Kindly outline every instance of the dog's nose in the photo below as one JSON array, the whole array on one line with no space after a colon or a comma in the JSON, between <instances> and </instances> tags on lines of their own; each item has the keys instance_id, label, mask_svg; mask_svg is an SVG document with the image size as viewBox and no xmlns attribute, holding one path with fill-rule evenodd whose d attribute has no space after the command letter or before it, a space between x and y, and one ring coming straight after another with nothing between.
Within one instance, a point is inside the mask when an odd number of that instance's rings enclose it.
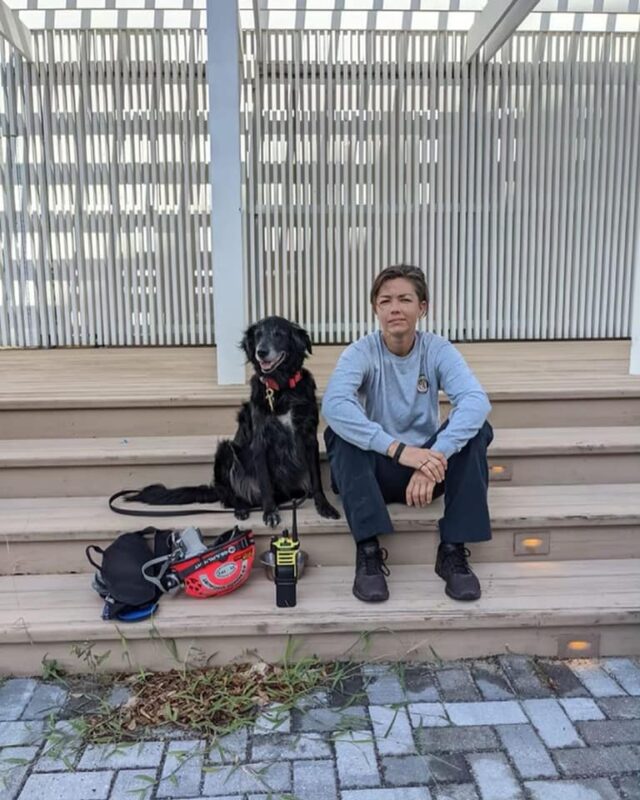
<instances>
[{"instance_id":1,"label":"dog's nose","mask_svg":"<svg viewBox=\"0 0 640 800\"><path fill-rule=\"evenodd\" d=\"M268 355L269 351L265 349L258 349L257 351L257 355L259 359L264 360Z\"/></svg>"}]
</instances>

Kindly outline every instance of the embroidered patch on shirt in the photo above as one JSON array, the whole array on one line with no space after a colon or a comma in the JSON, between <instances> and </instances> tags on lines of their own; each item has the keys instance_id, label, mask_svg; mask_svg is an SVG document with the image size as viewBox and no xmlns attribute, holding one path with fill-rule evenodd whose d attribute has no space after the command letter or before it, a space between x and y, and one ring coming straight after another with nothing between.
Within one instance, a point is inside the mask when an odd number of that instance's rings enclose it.
<instances>
[{"instance_id":1,"label":"embroidered patch on shirt","mask_svg":"<svg viewBox=\"0 0 640 800\"><path fill-rule=\"evenodd\" d=\"M429 386L426 376L424 374L420 374L418 380L417 385L417 389L419 393L427 393Z\"/></svg>"}]
</instances>

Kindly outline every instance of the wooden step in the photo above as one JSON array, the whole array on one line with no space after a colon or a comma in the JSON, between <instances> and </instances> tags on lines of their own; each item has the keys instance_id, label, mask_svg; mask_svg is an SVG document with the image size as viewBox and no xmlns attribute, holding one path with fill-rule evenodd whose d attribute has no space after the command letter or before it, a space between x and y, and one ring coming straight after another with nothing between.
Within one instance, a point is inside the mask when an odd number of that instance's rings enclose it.
<instances>
[{"instance_id":1,"label":"wooden step","mask_svg":"<svg viewBox=\"0 0 640 800\"><path fill-rule=\"evenodd\" d=\"M48 438L59 437L80 438L95 437L174 436L229 434L235 430L238 407L249 395L244 388L242 394L225 402L196 397L183 398L167 401L152 398L135 405L123 399L98 404L88 400L76 405L64 400L53 402L46 406L31 407L21 401L0 404L0 439ZM489 420L496 428L640 425L640 391L630 395L615 392L603 393L585 390L580 396L558 395L551 392L545 397L489 394L493 407ZM451 409L443 396L440 403L441 418L445 419Z\"/></svg>"},{"instance_id":2,"label":"wooden step","mask_svg":"<svg viewBox=\"0 0 640 800\"><path fill-rule=\"evenodd\" d=\"M215 347L128 347L124 348L76 348L49 350L0 350L0 368L4 377L0 388L0 439L16 438L157 436L225 433L233 430L238 405L249 396L247 386L217 386ZM640 425L640 376L628 375L630 343L626 340L585 342L483 342L457 345L489 393L494 408L491 419L496 427L561 427L575 425ZM308 365L316 377L320 397L343 346L316 346ZM448 411L443 397L443 416Z\"/></svg>"},{"instance_id":3,"label":"wooden step","mask_svg":"<svg viewBox=\"0 0 640 800\"><path fill-rule=\"evenodd\" d=\"M492 541L470 547L474 561L552 560L614 558L640 558L640 486L636 484L557 486L491 486L490 503L494 536ZM6 498L0 500L0 540L3 544L3 557L0 561L0 574L27 574L81 572L91 570L84 553L87 544L108 545L120 531L138 530L152 524L163 529L196 525L208 536L232 527L236 522L231 513L164 518L139 518L122 516L109 511L105 497ZM442 497L423 510L398 504L390 507L397 535L385 537L391 564L433 563L439 538L437 522L444 510ZM319 517L310 501L299 512L299 527L303 544L314 566L353 565L354 547L345 519L327 520ZM260 514L255 512L243 526L255 530L259 553L267 549L272 531L263 525ZM523 549L521 539L541 539L542 554ZM291 512L283 512L283 525L290 526ZM339 507L339 498L330 495L332 501Z\"/></svg>"},{"instance_id":4,"label":"wooden step","mask_svg":"<svg viewBox=\"0 0 640 800\"><path fill-rule=\"evenodd\" d=\"M75 643L92 642L94 657L110 651L100 667L103 671L171 668L198 653L216 663L252 659L255 653L269 661L280 660L292 636L297 655L312 653L326 659L379 657L396 660L475 657L514 652L543 656L565 655L567 641L582 641L592 655L640 655L640 559L580 560L553 562L477 564L477 572L483 587L483 597L476 603L459 603L445 596L442 582L427 565L396 566L389 577L391 600L382 604L364 604L350 594L354 571L348 567L309 568L299 583L297 607L290 609L275 608L274 587L257 569L243 588L219 599L199 600L181 595L163 598L154 621L118 625L100 620L101 600L90 587L87 575L49 575L0 578L0 672L25 675L39 673L44 655L72 671L86 671L86 663L70 652Z\"/></svg>"},{"instance_id":5,"label":"wooden step","mask_svg":"<svg viewBox=\"0 0 640 800\"><path fill-rule=\"evenodd\" d=\"M138 407L52 407L35 410L16 407L3 409L0 414L0 439L22 438L83 437L183 436L232 433L235 429L237 412L241 400L228 405L191 404L149 405ZM493 407L490 420L494 427L518 427L577 426L636 425L640 424L640 393L633 397L602 397L527 399L516 400L491 396ZM441 404L441 418L446 418L450 406L442 399Z\"/></svg>"},{"instance_id":6,"label":"wooden step","mask_svg":"<svg viewBox=\"0 0 640 800\"><path fill-rule=\"evenodd\" d=\"M219 436L194 436L73 439L16 439L0 442L0 497L76 496L94 495L98 486L105 493L112 493L126 487L138 487L158 482L176 486L207 483L211 480L213 459ZM490 479L515 485L544 484L613 483L640 483L640 426L614 427L596 428L510 428L497 430L490 451ZM320 435L320 448L324 456L324 441ZM328 486L328 469L324 477Z\"/></svg>"}]
</instances>

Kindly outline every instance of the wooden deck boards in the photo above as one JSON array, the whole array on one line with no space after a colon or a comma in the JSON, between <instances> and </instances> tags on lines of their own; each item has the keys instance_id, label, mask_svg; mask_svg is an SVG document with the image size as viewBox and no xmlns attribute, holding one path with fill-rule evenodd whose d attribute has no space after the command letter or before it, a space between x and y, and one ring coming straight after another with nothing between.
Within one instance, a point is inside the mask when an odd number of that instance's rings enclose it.
<instances>
[{"instance_id":1,"label":"wooden deck boards","mask_svg":"<svg viewBox=\"0 0 640 800\"><path fill-rule=\"evenodd\" d=\"M270 661L282 657L289 633L302 638L302 649L331 659L348 652L368 630L366 657L431 657L433 648L444 659L517 651L554 656L562 653L563 637L595 637L603 655L640 653L640 494L625 472L604 485L599 472L585 473L562 486L545 470L542 485L491 484L489 495L495 540L471 549L484 594L477 604L458 604L446 597L432 567L442 500L423 510L394 505L391 510L399 535L390 542L391 600L378 608L360 603L352 597L353 545L345 520L322 520L309 505L300 511L300 527L312 565L301 581L296 613L275 608L273 587L258 569L241 592L204 603L182 596L164 599L154 625L162 637L173 637L185 658L194 644L223 663L254 649ZM168 668L176 665L149 632L151 622L125 628L133 660L128 667L121 659L122 631L100 620L101 601L91 589L89 574L68 574L86 568L84 545L112 541L116 533L156 523L160 527L195 524L206 534L235 524L232 514L200 515L182 519L126 518L109 512L101 482L84 487L89 496L48 497L47 470L63 471L76 494L83 469L93 481L101 467L134 472L138 464L208 465L216 442L212 433L230 429L237 404L247 396L247 386L219 387L215 375L215 348L169 348L0 350L0 405L5 427L0 469L16 468L35 496L0 498L0 545L5 575L0 575L0 654L4 669L19 675L37 672L45 652L73 671L82 667L69 653L70 643L88 639L115 651L117 661L108 668ZM597 463L612 476L614 453L622 463L640 452L640 376L628 376L629 341L463 343L460 348L504 417L497 429L490 456L540 459L568 472L567 457ZM308 363L322 392L342 347L320 346ZM549 536L549 556L514 556L514 537L540 533ZM250 519L261 551L271 533L254 513ZM184 429L174 427L174 417L181 419L195 417ZM329 542L334 561L323 560ZM215 427L203 423L216 415ZM524 468L515 458L512 471Z\"/></svg>"},{"instance_id":2,"label":"wooden deck boards","mask_svg":"<svg viewBox=\"0 0 640 800\"><path fill-rule=\"evenodd\" d=\"M90 465L203 463L211 464L220 437L215 435L194 435L190 436L162 436L97 438L67 438L46 440L46 448L39 439L3 440L0 450L0 469L13 467L80 466ZM590 454L605 451L609 453L640 453L640 426L607 427L543 428L509 428L496 430L489 454L493 457L506 457L514 455L551 455ZM324 439L319 435L320 452L325 450Z\"/></svg>"},{"instance_id":3,"label":"wooden deck boards","mask_svg":"<svg viewBox=\"0 0 640 800\"><path fill-rule=\"evenodd\" d=\"M506 564L488 563L476 565L483 587L483 596L477 603L464 605L448 599L442 591L442 581L422 566L396 566L390 579L391 599L381 607L359 603L351 594L353 567L311 568L299 582L299 602L294 612L275 608L273 585L257 570L244 588L221 599L203 601L182 596L164 598L154 624L161 635L181 638L205 634L226 635L303 634L364 631L383 626L391 630L512 627L522 624L542 626L635 622L640 621L640 561L634 559ZM101 601L90 587L87 575L43 575L39 576L7 576L0 578L0 636L4 642L43 642L74 638L119 639L117 627L100 621ZM127 626L127 639L147 638L149 625Z\"/></svg>"},{"instance_id":4,"label":"wooden deck boards","mask_svg":"<svg viewBox=\"0 0 640 800\"><path fill-rule=\"evenodd\" d=\"M246 397L246 386L217 386L215 348L174 347L152 348L131 347L127 348L38 350L0 350L0 408L87 407L161 405L221 405ZM601 396L640 397L640 376L628 375L630 342L626 340L614 341L542 342L504 342L460 344L460 348L492 398L596 397ZM343 346L318 346L307 364L314 373L321 393Z\"/></svg>"},{"instance_id":5,"label":"wooden deck boards","mask_svg":"<svg viewBox=\"0 0 640 800\"><path fill-rule=\"evenodd\" d=\"M0 499L0 542L49 540L81 538L91 535L97 538L111 540L118 531L141 528L151 524L165 529L182 523L199 527L204 531L227 529L237 523L231 512L213 515L197 514L183 519L154 517L143 518L127 517L110 512L105 497L44 497L32 498ZM611 484L605 485L525 486L491 486L489 498L494 527L525 528L553 526L571 526L578 523L583 527L612 524L619 525L637 525L640 521L640 497L637 484ZM390 507L395 524L403 530L421 530L434 529L442 512L442 499L421 510L394 503ZM349 533L344 516L337 520L322 519L309 501L298 513L301 534ZM259 513L251 514L249 522L255 533L267 536L273 532L263 526ZM332 501L340 506L339 498L329 494ZM132 508L150 509L139 504L131 504Z\"/></svg>"}]
</instances>

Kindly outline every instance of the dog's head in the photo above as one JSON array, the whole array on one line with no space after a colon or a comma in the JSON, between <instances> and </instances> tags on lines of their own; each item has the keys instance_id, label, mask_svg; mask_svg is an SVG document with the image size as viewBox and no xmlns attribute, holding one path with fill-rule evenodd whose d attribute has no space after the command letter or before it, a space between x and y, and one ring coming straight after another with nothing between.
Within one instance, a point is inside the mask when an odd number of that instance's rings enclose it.
<instances>
[{"instance_id":1,"label":"dog's head","mask_svg":"<svg viewBox=\"0 0 640 800\"><path fill-rule=\"evenodd\" d=\"M258 375L272 375L276 373L288 377L300 369L307 354L312 352L312 345L308 333L298 325L278 316L269 316L248 327L241 344L247 358L254 366Z\"/></svg>"}]
</instances>

